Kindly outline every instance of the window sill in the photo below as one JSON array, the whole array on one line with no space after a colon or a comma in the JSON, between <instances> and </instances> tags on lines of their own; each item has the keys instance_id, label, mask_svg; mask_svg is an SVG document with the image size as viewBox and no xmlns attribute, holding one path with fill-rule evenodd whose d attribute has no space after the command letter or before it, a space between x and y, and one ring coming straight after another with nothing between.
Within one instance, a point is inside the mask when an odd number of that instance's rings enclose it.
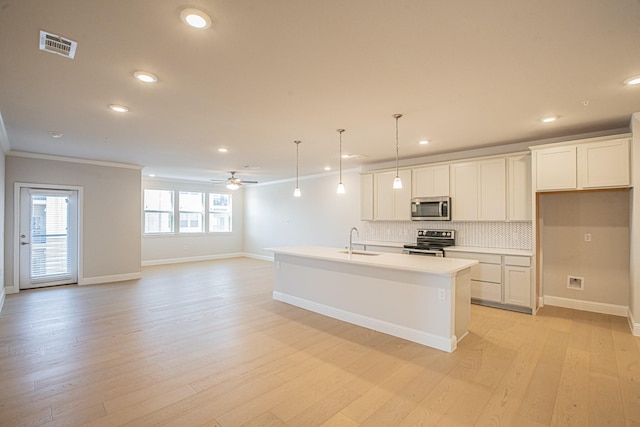
<instances>
[{"instance_id":1,"label":"window sill","mask_svg":"<svg viewBox=\"0 0 640 427\"><path fill-rule=\"evenodd\" d=\"M167 237L178 237L201 236L211 236L230 235L235 234L232 232L200 232L196 233L143 233L143 238L150 237L150 238Z\"/></svg>"}]
</instances>

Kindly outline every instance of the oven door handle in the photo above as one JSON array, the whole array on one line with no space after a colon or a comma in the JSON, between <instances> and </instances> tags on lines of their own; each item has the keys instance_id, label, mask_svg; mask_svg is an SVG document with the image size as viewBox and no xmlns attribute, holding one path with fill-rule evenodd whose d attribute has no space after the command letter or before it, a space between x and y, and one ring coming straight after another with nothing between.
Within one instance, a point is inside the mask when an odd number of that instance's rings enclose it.
<instances>
[{"instance_id":1,"label":"oven door handle","mask_svg":"<svg viewBox=\"0 0 640 427\"><path fill-rule=\"evenodd\" d=\"M443 251L439 250L419 249L411 249L405 248L403 253L410 254L426 254L438 256L443 256Z\"/></svg>"}]
</instances>

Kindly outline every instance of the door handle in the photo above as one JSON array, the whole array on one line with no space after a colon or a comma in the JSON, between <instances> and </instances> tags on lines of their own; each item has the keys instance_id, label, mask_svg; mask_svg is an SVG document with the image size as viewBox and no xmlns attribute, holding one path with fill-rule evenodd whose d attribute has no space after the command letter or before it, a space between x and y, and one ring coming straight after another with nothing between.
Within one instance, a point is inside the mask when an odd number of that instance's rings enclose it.
<instances>
[{"instance_id":1,"label":"door handle","mask_svg":"<svg viewBox=\"0 0 640 427\"><path fill-rule=\"evenodd\" d=\"M28 242L22 242L19 244L23 245L27 245L30 243Z\"/></svg>"}]
</instances>

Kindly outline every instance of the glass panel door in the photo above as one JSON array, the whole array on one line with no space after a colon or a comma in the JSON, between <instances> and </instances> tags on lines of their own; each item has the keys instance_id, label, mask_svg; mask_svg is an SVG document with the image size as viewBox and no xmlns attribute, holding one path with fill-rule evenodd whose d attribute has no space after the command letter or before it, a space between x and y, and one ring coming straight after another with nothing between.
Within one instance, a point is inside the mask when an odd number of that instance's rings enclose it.
<instances>
[{"instance_id":1,"label":"glass panel door","mask_svg":"<svg viewBox=\"0 0 640 427\"><path fill-rule=\"evenodd\" d=\"M77 283L77 191L60 191L23 188L21 192L20 269L20 285L21 289Z\"/></svg>"}]
</instances>

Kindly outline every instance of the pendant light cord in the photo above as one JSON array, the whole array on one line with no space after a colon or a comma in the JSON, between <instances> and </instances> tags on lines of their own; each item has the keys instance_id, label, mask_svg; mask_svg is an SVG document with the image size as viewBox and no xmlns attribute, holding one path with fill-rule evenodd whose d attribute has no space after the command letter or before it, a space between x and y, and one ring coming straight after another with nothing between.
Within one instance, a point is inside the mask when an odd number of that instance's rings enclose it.
<instances>
[{"instance_id":1,"label":"pendant light cord","mask_svg":"<svg viewBox=\"0 0 640 427\"><path fill-rule=\"evenodd\" d=\"M396 120L396 170L396 177L400 176L399 175L398 158L399 147L398 128L398 121L402 116L402 114L395 114L394 117Z\"/></svg>"},{"instance_id":2,"label":"pendant light cord","mask_svg":"<svg viewBox=\"0 0 640 427\"><path fill-rule=\"evenodd\" d=\"M338 129L339 135L339 139L340 143L339 147L339 155L340 153L339 160L339 170L340 174L339 183L342 184L342 133L346 130L344 129Z\"/></svg>"},{"instance_id":3,"label":"pendant light cord","mask_svg":"<svg viewBox=\"0 0 640 427\"><path fill-rule=\"evenodd\" d=\"M299 144L302 142L300 141L294 141L294 142L296 145L296 188L300 187L299 186L298 184L299 174Z\"/></svg>"}]
</instances>

